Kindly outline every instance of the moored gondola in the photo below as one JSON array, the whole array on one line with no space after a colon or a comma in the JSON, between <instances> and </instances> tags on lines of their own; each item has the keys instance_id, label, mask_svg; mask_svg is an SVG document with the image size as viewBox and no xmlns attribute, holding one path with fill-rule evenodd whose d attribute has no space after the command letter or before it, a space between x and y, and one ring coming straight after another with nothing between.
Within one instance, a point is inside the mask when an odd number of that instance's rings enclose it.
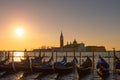
<instances>
[{"instance_id":1,"label":"moored gondola","mask_svg":"<svg viewBox=\"0 0 120 80\"><path fill-rule=\"evenodd\" d=\"M49 74L54 72L53 61L53 57L51 55L51 57L48 61L43 63L44 64L33 66L32 65L32 70L35 72L42 72L44 74Z\"/></svg>"},{"instance_id":2,"label":"moored gondola","mask_svg":"<svg viewBox=\"0 0 120 80\"><path fill-rule=\"evenodd\" d=\"M0 65L2 65L9 61L9 57L4 60L0 61Z\"/></svg>"},{"instance_id":3,"label":"moored gondola","mask_svg":"<svg viewBox=\"0 0 120 80\"><path fill-rule=\"evenodd\" d=\"M13 71L21 71L25 70L23 71L29 70L29 60L27 59L25 60L23 61L25 62L14 62L12 59L12 62L5 63L2 65L0 65L0 70L6 71L10 71L8 72Z\"/></svg>"},{"instance_id":4,"label":"moored gondola","mask_svg":"<svg viewBox=\"0 0 120 80\"><path fill-rule=\"evenodd\" d=\"M13 70L12 66L12 62L9 62L10 58L9 60L9 57L4 60L0 62L0 71L9 71Z\"/></svg>"},{"instance_id":5,"label":"moored gondola","mask_svg":"<svg viewBox=\"0 0 120 80\"><path fill-rule=\"evenodd\" d=\"M27 72L32 71L32 66L39 65L40 65L44 56L40 57L41 56L36 57L33 59L29 59L29 56L26 57L26 59L20 61L22 62L14 62L14 66L16 71L29 71Z\"/></svg>"},{"instance_id":6,"label":"moored gondola","mask_svg":"<svg viewBox=\"0 0 120 80\"><path fill-rule=\"evenodd\" d=\"M109 64L100 56L99 55L99 59L96 66L98 75L101 77L108 77L109 75Z\"/></svg>"},{"instance_id":7,"label":"moored gondola","mask_svg":"<svg viewBox=\"0 0 120 80\"><path fill-rule=\"evenodd\" d=\"M64 75L69 73L73 71L74 66L74 62L78 59L75 58L70 62L67 63L67 60L65 56L64 59L60 62L58 62L54 64L55 72L61 74L59 75Z\"/></svg>"},{"instance_id":8,"label":"moored gondola","mask_svg":"<svg viewBox=\"0 0 120 80\"><path fill-rule=\"evenodd\" d=\"M120 76L120 60L116 55L114 56L115 62L115 70Z\"/></svg>"},{"instance_id":9,"label":"moored gondola","mask_svg":"<svg viewBox=\"0 0 120 80\"><path fill-rule=\"evenodd\" d=\"M92 69L92 61L87 55L86 61L85 59L85 63L84 61L80 66L79 68L78 66L78 71L79 77L81 77L86 76L86 75L91 73Z\"/></svg>"},{"instance_id":10,"label":"moored gondola","mask_svg":"<svg viewBox=\"0 0 120 80\"><path fill-rule=\"evenodd\" d=\"M46 56L42 55L44 56L40 56L33 58L35 59L31 59L31 66L35 66L43 64L42 61L42 59Z\"/></svg>"},{"instance_id":11,"label":"moored gondola","mask_svg":"<svg viewBox=\"0 0 120 80\"><path fill-rule=\"evenodd\" d=\"M13 71L12 63L10 63L6 64L0 65L0 71Z\"/></svg>"},{"instance_id":12,"label":"moored gondola","mask_svg":"<svg viewBox=\"0 0 120 80\"><path fill-rule=\"evenodd\" d=\"M30 71L30 60L28 55L26 58L26 59L20 61L22 62L16 62L12 63L14 64L13 69L14 67L16 71Z\"/></svg>"}]
</instances>

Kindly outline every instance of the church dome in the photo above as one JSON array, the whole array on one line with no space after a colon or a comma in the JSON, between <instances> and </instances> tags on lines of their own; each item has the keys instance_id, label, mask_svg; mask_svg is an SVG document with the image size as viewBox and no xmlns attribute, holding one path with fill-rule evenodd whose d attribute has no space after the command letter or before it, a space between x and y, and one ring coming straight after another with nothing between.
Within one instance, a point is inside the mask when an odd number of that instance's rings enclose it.
<instances>
[{"instance_id":1,"label":"church dome","mask_svg":"<svg viewBox=\"0 0 120 80\"><path fill-rule=\"evenodd\" d=\"M77 42L74 38L73 44L77 44Z\"/></svg>"}]
</instances>

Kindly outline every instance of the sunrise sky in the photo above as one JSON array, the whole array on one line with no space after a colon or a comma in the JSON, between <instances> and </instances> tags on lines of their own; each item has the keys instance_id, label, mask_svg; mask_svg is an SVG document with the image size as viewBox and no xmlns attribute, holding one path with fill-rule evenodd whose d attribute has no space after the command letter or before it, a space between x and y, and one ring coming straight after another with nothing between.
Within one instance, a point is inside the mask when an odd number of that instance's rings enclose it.
<instances>
[{"instance_id":1,"label":"sunrise sky","mask_svg":"<svg viewBox=\"0 0 120 80\"><path fill-rule=\"evenodd\" d=\"M71 42L75 39L80 43L80 42L84 42L86 46L91 45L105 46L107 50L111 50L112 48L116 48L116 50L120 50L120 36L119 38L120 32L120 0L0 0L0 50L13 50L11 49L21 50L28 49L39 48L43 45L48 46L59 46L59 39L61 31L63 32L64 38L64 43ZM18 31L16 30L19 29Z\"/></svg>"}]
</instances>

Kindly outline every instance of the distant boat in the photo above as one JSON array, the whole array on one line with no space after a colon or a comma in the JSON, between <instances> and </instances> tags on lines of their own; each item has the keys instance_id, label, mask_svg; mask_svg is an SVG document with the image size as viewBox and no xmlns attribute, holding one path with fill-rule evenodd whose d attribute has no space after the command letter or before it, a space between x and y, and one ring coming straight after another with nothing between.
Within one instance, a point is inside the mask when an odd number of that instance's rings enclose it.
<instances>
[{"instance_id":1,"label":"distant boat","mask_svg":"<svg viewBox=\"0 0 120 80\"><path fill-rule=\"evenodd\" d=\"M87 55L87 59L86 57L85 63L84 61L80 66L79 68L78 66L78 71L79 77L82 77L90 73L91 73L92 67L92 61Z\"/></svg>"},{"instance_id":2,"label":"distant boat","mask_svg":"<svg viewBox=\"0 0 120 80\"><path fill-rule=\"evenodd\" d=\"M100 56L99 55L99 59L96 66L98 75L101 77L108 77L109 75L109 64Z\"/></svg>"}]
</instances>

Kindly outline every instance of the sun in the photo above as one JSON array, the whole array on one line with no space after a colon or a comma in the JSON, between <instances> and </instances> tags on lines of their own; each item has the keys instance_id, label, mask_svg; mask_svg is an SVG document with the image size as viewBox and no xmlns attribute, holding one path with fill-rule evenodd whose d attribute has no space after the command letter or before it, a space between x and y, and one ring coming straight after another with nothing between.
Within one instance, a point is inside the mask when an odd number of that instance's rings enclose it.
<instances>
[{"instance_id":1,"label":"sun","mask_svg":"<svg viewBox=\"0 0 120 80\"><path fill-rule=\"evenodd\" d=\"M24 30L22 28L18 28L16 29L16 33L18 36L22 36L24 34Z\"/></svg>"}]
</instances>

